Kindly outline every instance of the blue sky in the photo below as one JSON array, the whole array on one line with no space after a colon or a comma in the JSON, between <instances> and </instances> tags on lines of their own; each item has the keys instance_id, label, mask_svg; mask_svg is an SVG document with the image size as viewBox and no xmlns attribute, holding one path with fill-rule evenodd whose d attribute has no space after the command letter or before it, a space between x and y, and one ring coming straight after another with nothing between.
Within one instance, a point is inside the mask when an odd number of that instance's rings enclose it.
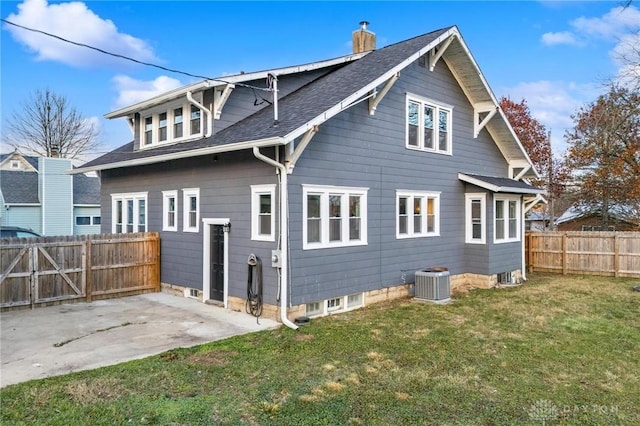
<instances>
[{"instance_id":1,"label":"blue sky","mask_svg":"<svg viewBox=\"0 0 640 426\"><path fill-rule=\"evenodd\" d=\"M0 1L1 18L126 56L199 75L214 77L311 62L351 53L351 34L362 20L370 21L369 29L376 33L379 47L456 24L497 98L506 95L515 100L526 99L534 116L551 131L555 152L564 150L563 134L572 124L570 116L582 105L595 99L603 91L602 82L620 73L622 65L615 55L630 45L640 45L640 6L635 2L625 9L620 8L621 1L544 1L352 2L86 1L65 2L41 0ZM104 152L129 142L131 134L124 119L106 120L103 115L113 110L198 80L193 78L131 63L3 24L1 32L1 112L3 137L7 121L35 89L49 89L65 97L85 116L99 125Z\"/></svg>"}]
</instances>

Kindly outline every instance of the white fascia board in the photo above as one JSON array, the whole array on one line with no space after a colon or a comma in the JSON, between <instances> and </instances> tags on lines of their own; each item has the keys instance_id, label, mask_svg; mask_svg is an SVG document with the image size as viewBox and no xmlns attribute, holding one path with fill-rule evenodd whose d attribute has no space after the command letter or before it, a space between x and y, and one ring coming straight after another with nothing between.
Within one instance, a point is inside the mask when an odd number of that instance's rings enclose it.
<instances>
[{"instance_id":1,"label":"white fascia board","mask_svg":"<svg viewBox=\"0 0 640 426\"><path fill-rule=\"evenodd\" d=\"M458 32L455 26L459 42L465 52L470 63L474 68L488 95L492 103L498 107L498 113L511 133L513 140L521 151L523 155L532 167L532 171L539 179L539 175L534 165L513 129L501 108L499 108L499 103L495 95L489 85L468 47ZM478 101L472 98L452 66L446 59L446 54L444 59L453 74L465 93L472 103Z\"/></svg>"},{"instance_id":2,"label":"white fascia board","mask_svg":"<svg viewBox=\"0 0 640 426\"><path fill-rule=\"evenodd\" d=\"M278 75L282 75L307 71L318 69L352 61L360 58L371 52L365 52L358 54L352 54L328 60L287 67L233 75L215 78L184 86L147 100L109 113L103 117L110 119L127 116L132 114L178 98L182 96L186 96L186 92L195 92L213 87L222 86L265 78L271 73Z\"/></svg>"},{"instance_id":3,"label":"white fascia board","mask_svg":"<svg viewBox=\"0 0 640 426\"><path fill-rule=\"evenodd\" d=\"M542 194L546 192L542 189L530 188L532 189L516 187L502 186L495 185L479 179L469 176L463 173L458 173L458 179L460 180L488 190L497 193L507 193L530 194Z\"/></svg>"},{"instance_id":4,"label":"white fascia board","mask_svg":"<svg viewBox=\"0 0 640 426\"><path fill-rule=\"evenodd\" d=\"M160 95L127 107L105 114L104 117L108 119L118 118L128 116L132 114L175 99L185 96L187 92L197 92L206 89L210 87L214 87L216 82L212 80L206 80L200 82L178 88Z\"/></svg>"},{"instance_id":5,"label":"white fascia board","mask_svg":"<svg viewBox=\"0 0 640 426\"><path fill-rule=\"evenodd\" d=\"M436 46L451 36L456 35L459 39L460 37L457 27L453 27L427 45L394 67L389 70L371 83L363 87L340 102L283 137L287 143L294 140L312 128L325 122L342 111L350 107L363 96L368 96L370 92L378 86L384 83Z\"/></svg>"},{"instance_id":6,"label":"white fascia board","mask_svg":"<svg viewBox=\"0 0 640 426\"><path fill-rule=\"evenodd\" d=\"M73 207L83 207L89 208L96 207L100 207L100 204L75 204L74 202Z\"/></svg>"},{"instance_id":7,"label":"white fascia board","mask_svg":"<svg viewBox=\"0 0 640 426\"><path fill-rule=\"evenodd\" d=\"M5 206L8 207L26 207L41 206L41 203L5 203Z\"/></svg>"},{"instance_id":8,"label":"white fascia board","mask_svg":"<svg viewBox=\"0 0 640 426\"><path fill-rule=\"evenodd\" d=\"M100 165L89 167L77 168L66 173L70 174L74 174L111 169L144 165L180 159L220 153L229 152L247 149L273 146L286 144L284 138L278 137L264 139L214 146L191 150L181 151L153 156Z\"/></svg>"}]
</instances>

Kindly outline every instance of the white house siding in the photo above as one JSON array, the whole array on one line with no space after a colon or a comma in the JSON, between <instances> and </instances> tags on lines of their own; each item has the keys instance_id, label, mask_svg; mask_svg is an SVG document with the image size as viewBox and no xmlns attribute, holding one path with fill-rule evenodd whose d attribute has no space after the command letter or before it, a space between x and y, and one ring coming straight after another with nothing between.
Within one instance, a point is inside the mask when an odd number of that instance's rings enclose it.
<instances>
[{"instance_id":1,"label":"white house siding","mask_svg":"<svg viewBox=\"0 0 640 426\"><path fill-rule=\"evenodd\" d=\"M2 216L0 216L0 225L7 226L16 226L32 230L37 233L42 234L41 217L41 210L40 206L20 206L12 205L7 208L5 205L3 208Z\"/></svg>"},{"instance_id":2,"label":"white house siding","mask_svg":"<svg viewBox=\"0 0 640 426\"><path fill-rule=\"evenodd\" d=\"M39 186L41 203L43 207L42 214L42 231L44 235L69 235L73 234L73 205L72 176L65 173L73 167L71 161L67 159L49 158L40 157L39 160Z\"/></svg>"},{"instance_id":3,"label":"white house siding","mask_svg":"<svg viewBox=\"0 0 640 426\"><path fill-rule=\"evenodd\" d=\"M80 216L83 217L89 217L92 224L96 217L100 217L101 213L100 206L91 207L81 206L83 207L74 206L73 211L73 235L99 234L101 231L101 224L95 225L94 224L88 225L77 225L76 218Z\"/></svg>"}]
</instances>

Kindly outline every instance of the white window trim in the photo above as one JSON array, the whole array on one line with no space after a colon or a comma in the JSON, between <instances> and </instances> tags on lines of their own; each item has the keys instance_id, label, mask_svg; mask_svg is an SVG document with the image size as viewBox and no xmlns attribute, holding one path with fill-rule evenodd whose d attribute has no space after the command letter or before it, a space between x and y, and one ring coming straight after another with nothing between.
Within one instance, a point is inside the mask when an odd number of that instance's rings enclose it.
<instances>
[{"instance_id":1,"label":"white window trim","mask_svg":"<svg viewBox=\"0 0 640 426\"><path fill-rule=\"evenodd\" d=\"M468 244L486 244L486 193L465 193L465 222L466 226L465 242ZM480 199L481 205L481 239L473 239L473 227L471 214L472 212L472 201L475 201Z\"/></svg>"},{"instance_id":2,"label":"white window trim","mask_svg":"<svg viewBox=\"0 0 640 426\"><path fill-rule=\"evenodd\" d=\"M355 293L350 295L334 297L328 299L312 302L305 304L305 315L311 317L317 317L326 316L332 314L341 313L359 309L365 306L365 293ZM350 296L360 296L360 303L356 305L348 306L348 301ZM339 307L329 307L329 300L339 299L340 303ZM309 305L313 303L318 303L320 308L316 311L312 311L308 310Z\"/></svg>"},{"instance_id":3,"label":"white window trim","mask_svg":"<svg viewBox=\"0 0 640 426\"><path fill-rule=\"evenodd\" d=\"M251 239L257 241L262 241L275 242L275 184L267 184L265 185L251 185ZM271 199L271 221L270 228L271 230L270 234L259 234L260 195L270 195Z\"/></svg>"},{"instance_id":4,"label":"white window trim","mask_svg":"<svg viewBox=\"0 0 640 426\"><path fill-rule=\"evenodd\" d=\"M493 238L494 244L500 244L520 241L521 229L522 224L520 196L514 195L495 195L493 203L493 221L494 227ZM504 226L503 224L505 237L502 239L497 239L496 218L496 202L501 200L504 201ZM509 201L516 201L516 238L509 238L509 220L508 211Z\"/></svg>"},{"instance_id":5,"label":"white window trim","mask_svg":"<svg viewBox=\"0 0 640 426\"><path fill-rule=\"evenodd\" d=\"M453 125L453 111L454 107L434 100L410 93L407 93L405 103L405 147L408 149L441 154L446 155L452 155ZM425 105L435 108L434 128L435 132L434 141L434 148L428 148L424 147L423 122L424 124L423 114ZM420 145L416 147L409 144L409 135L408 128L409 124L408 109L408 104L412 101L420 104L419 112L418 127L418 138ZM448 129L447 140L447 151L439 150L439 110L443 110L448 112L447 129Z\"/></svg>"},{"instance_id":6,"label":"white window trim","mask_svg":"<svg viewBox=\"0 0 640 426\"><path fill-rule=\"evenodd\" d=\"M183 232L192 232L196 233L199 232L200 212L200 194L199 188L182 188L183 194ZM189 209L190 207L189 198L195 196L197 201L196 206L196 213L195 226L191 227L189 225Z\"/></svg>"},{"instance_id":7,"label":"white window trim","mask_svg":"<svg viewBox=\"0 0 640 426\"><path fill-rule=\"evenodd\" d=\"M139 192L135 193L116 193L110 194L112 199L112 213L111 222L112 233L116 233L116 225L117 201L123 201L123 216L127 215L126 201L133 200L133 215L134 219L139 218L139 200L145 200L145 218L144 229L140 229L138 220L133 221L133 232L146 232L147 230L149 218L149 209L147 197L148 192ZM121 233L128 233L127 228L127 221L123 220Z\"/></svg>"},{"instance_id":8,"label":"white window trim","mask_svg":"<svg viewBox=\"0 0 640 426\"><path fill-rule=\"evenodd\" d=\"M309 185L303 184L303 210L302 214L303 230L302 234L303 242L303 250L320 249L328 248L358 246L367 245L367 198L368 188L353 187L331 186ZM307 196L310 194L316 194L321 196L321 241L311 243L307 242ZM342 233L343 239L340 241L329 241L329 194L335 195L338 194L342 196L343 202L341 203ZM349 205L348 196L360 196L360 240L349 240Z\"/></svg>"},{"instance_id":9,"label":"white window trim","mask_svg":"<svg viewBox=\"0 0 640 426\"><path fill-rule=\"evenodd\" d=\"M196 134L190 134L191 124L191 109L192 103L185 99L180 100L144 111L140 112L139 141L139 150L154 148L161 145L186 141L200 138L204 135L205 118L206 114L201 109L200 122L200 132ZM173 137L174 127L174 110L182 107L183 113L183 119L182 123L183 127L183 136L178 138ZM167 139L163 141L158 141L159 133L159 115L163 113L167 113ZM145 144L145 119L152 116L152 142L149 144ZM202 104L202 92L193 94L194 99L198 102Z\"/></svg>"},{"instance_id":10,"label":"white window trim","mask_svg":"<svg viewBox=\"0 0 640 426\"><path fill-rule=\"evenodd\" d=\"M163 197L163 224L162 231L172 231L174 232L178 230L178 190L169 190L167 191L162 191ZM174 199L174 216L174 226L169 226L169 200L172 196Z\"/></svg>"},{"instance_id":11,"label":"white window trim","mask_svg":"<svg viewBox=\"0 0 640 426\"><path fill-rule=\"evenodd\" d=\"M440 192L404 190L396 190L395 207L396 205L396 238L399 239L434 237L440 236ZM421 197L426 200L428 198L434 199L434 209L435 213L434 224L434 232L427 232L427 214L422 215L422 226L423 232L419 233L414 232L414 226L413 201L414 197ZM407 223L407 234L400 234L400 222L399 199L402 197L410 198ZM426 206L422 206L422 210L426 211Z\"/></svg>"}]
</instances>

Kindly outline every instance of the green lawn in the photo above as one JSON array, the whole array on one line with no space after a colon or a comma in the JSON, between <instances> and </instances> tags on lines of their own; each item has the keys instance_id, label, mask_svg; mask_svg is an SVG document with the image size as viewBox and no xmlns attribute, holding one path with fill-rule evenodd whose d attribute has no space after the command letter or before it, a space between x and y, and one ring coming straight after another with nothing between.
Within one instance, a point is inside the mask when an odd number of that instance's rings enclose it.
<instances>
[{"instance_id":1,"label":"green lawn","mask_svg":"<svg viewBox=\"0 0 640 426\"><path fill-rule=\"evenodd\" d=\"M403 300L312 321L296 332L286 328L242 336L100 369L10 386L1 390L1 424L108 425L158 424L163 425L399 425L416 424L459 425L527 425L555 424L578 425L640 425L640 293L631 290L640 280L536 274L524 286L494 290L476 290L456 297L453 303L442 305Z\"/></svg>"}]
</instances>

